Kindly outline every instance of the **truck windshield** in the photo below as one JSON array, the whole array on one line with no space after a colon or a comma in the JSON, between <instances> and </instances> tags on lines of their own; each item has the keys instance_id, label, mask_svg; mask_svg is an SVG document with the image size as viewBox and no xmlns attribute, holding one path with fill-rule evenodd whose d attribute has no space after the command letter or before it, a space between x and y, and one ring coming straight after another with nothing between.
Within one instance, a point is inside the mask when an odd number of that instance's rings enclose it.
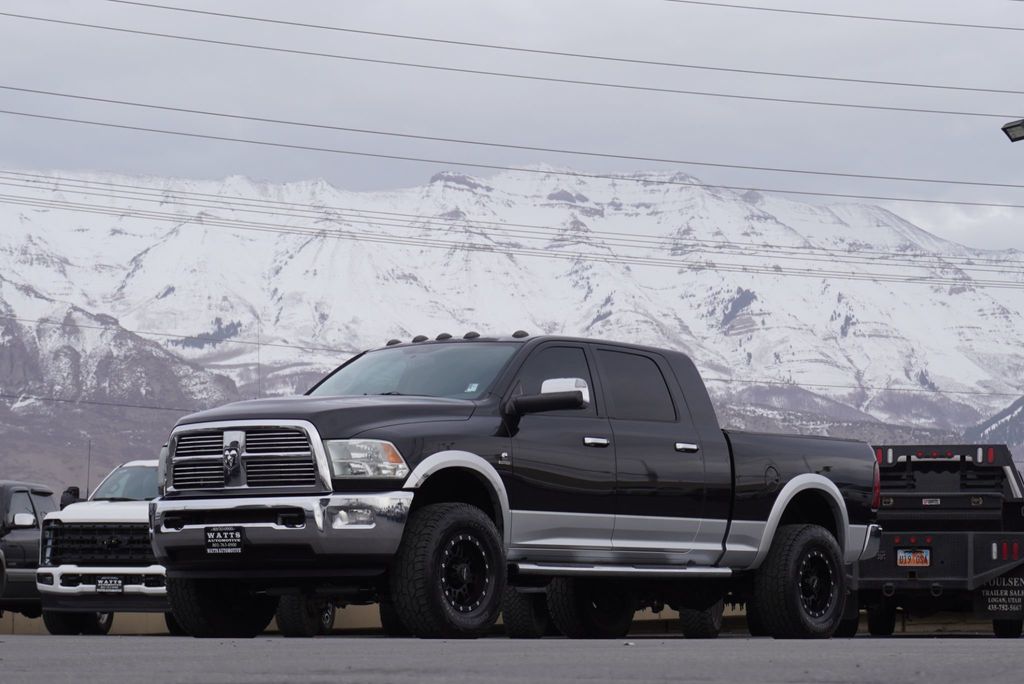
<instances>
[{"instance_id":1,"label":"truck windshield","mask_svg":"<svg viewBox=\"0 0 1024 684\"><path fill-rule=\"evenodd\" d=\"M367 353L336 371L310 392L310 396L407 395L468 399L476 399L488 391L499 373L520 345L514 343L471 342L467 343L427 344L380 349Z\"/></svg>"},{"instance_id":2,"label":"truck windshield","mask_svg":"<svg viewBox=\"0 0 1024 684\"><path fill-rule=\"evenodd\" d=\"M153 466L130 466L117 468L99 485L91 497L91 501L148 501L157 497L157 468Z\"/></svg>"}]
</instances>

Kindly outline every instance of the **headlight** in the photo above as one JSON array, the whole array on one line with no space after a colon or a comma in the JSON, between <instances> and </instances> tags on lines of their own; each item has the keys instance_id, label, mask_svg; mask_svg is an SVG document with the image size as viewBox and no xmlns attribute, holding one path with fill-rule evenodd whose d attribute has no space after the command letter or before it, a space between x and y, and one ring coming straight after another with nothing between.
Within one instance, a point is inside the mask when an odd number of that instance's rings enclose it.
<instances>
[{"instance_id":1,"label":"headlight","mask_svg":"<svg viewBox=\"0 0 1024 684\"><path fill-rule=\"evenodd\" d=\"M162 496L166 489L167 484L169 453L169 448L168 444L164 444L161 449L158 459L157 481L158 493Z\"/></svg>"},{"instance_id":2,"label":"headlight","mask_svg":"<svg viewBox=\"0 0 1024 684\"><path fill-rule=\"evenodd\" d=\"M334 478L378 478L401 479L408 475L409 469L403 458L395 446L386 441L357 439L350 440L329 440L324 442Z\"/></svg>"}]
</instances>

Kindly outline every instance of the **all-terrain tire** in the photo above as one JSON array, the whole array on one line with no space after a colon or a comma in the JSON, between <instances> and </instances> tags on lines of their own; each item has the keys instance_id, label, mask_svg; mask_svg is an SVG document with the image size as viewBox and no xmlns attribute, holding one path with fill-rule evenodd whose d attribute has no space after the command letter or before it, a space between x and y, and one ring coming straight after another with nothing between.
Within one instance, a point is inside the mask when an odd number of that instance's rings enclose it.
<instances>
[{"instance_id":1,"label":"all-terrain tire","mask_svg":"<svg viewBox=\"0 0 1024 684\"><path fill-rule=\"evenodd\" d=\"M870 635L876 637L887 637L892 636L895 631L896 621L896 606L888 602L884 602L869 607L867 612L868 616L868 630Z\"/></svg>"},{"instance_id":2,"label":"all-terrain tire","mask_svg":"<svg viewBox=\"0 0 1024 684\"><path fill-rule=\"evenodd\" d=\"M276 613L278 629L283 636L291 638L308 638L327 633L333 625L334 617L334 605L330 600L320 597L291 594L280 597Z\"/></svg>"},{"instance_id":3,"label":"all-terrain tire","mask_svg":"<svg viewBox=\"0 0 1024 684\"><path fill-rule=\"evenodd\" d=\"M679 612L681 628L685 637L689 639L712 639L717 638L721 631L725 607L724 600L720 600L711 606L702 610L687 608L682 608Z\"/></svg>"},{"instance_id":4,"label":"all-terrain tire","mask_svg":"<svg viewBox=\"0 0 1024 684\"><path fill-rule=\"evenodd\" d=\"M81 635L84 629L86 613L53 611L48 610L43 612L43 622L48 632L52 635Z\"/></svg>"},{"instance_id":5,"label":"all-terrain tire","mask_svg":"<svg viewBox=\"0 0 1024 684\"><path fill-rule=\"evenodd\" d=\"M768 554L755 576L753 601L759 618L768 634L775 638L830 638L836 629L843 615L846 578L839 546L832 534L823 527L811 524L781 525L777 530Z\"/></svg>"},{"instance_id":6,"label":"all-terrain tire","mask_svg":"<svg viewBox=\"0 0 1024 684\"><path fill-rule=\"evenodd\" d=\"M277 598L252 594L242 585L232 581L167 578L167 594L175 618L189 635L199 638L252 638L263 632L273 618L277 607Z\"/></svg>"},{"instance_id":7,"label":"all-terrain tire","mask_svg":"<svg viewBox=\"0 0 1024 684\"><path fill-rule=\"evenodd\" d=\"M486 634L497 621L506 579L506 564L502 541L494 523L480 508L464 503L439 503L425 506L411 513L389 575L389 594L401 623L415 636L423 638L474 638Z\"/></svg>"},{"instance_id":8,"label":"all-terrain tire","mask_svg":"<svg viewBox=\"0 0 1024 684\"><path fill-rule=\"evenodd\" d=\"M188 636L188 634L174 616L173 613L168 611L164 613L164 619L166 628L170 636Z\"/></svg>"},{"instance_id":9,"label":"all-terrain tire","mask_svg":"<svg viewBox=\"0 0 1024 684\"><path fill-rule=\"evenodd\" d=\"M1009 619L1007 620L993 620L993 631L995 636L999 638L1020 638L1024 629L1024 620L1018 619Z\"/></svg>"},{"instance_id":10,"label":"all-terrain tire","mask_svg":"<svg viewBox=\"0 0 1024 684\"><path fill-rule=\"evenodd\" d=\"M628 634L636 609L636 601L626 587L607 581L563 577L552 580L548 587L547 600L549 612L555 625L566 637L581 639L604 638L620 638Z\"/></svg>"},{"instance_id":11,"label":"all-terrain tire","mask_svg":"<svg viewBox=\"0 0 1024 684\"><path fill-rule=\"evenodd\" d=\"M513 587L507 587L504 593L502 604L502 618L506 634L511 638L541 638L547 634L551 625L551 617L549 612L545 593L539 592L524 593L517 590Z\"/></svg>"},{"instance_id":12,"label":"all-terrain tire","mask_svg":"<svg viewBox=\"0 0 1024 684\"><path fill-rule=\"evenodd\" d=\"M387 636L394 637L407 637L412 636L412 632L403 624L392 601L385 596L381 596L378 603L379 615L383 633Z\"/></svg>"}]
</instances>

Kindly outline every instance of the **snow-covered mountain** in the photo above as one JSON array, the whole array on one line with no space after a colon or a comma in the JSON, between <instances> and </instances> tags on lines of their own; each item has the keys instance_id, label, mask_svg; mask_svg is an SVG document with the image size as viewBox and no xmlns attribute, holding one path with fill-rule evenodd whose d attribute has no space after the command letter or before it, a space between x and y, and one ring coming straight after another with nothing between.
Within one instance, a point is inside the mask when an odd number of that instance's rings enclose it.
<instances>
[{"instance_id":1,"label":"snow-covered mountain","mask_svg":"<svg viewBox=\"0 0 1024 684\"><path fill-rule=\"evenodd\" d=\"M347 192L320 181L269 185L239 177L213 181L60 173L37 177L0 172L6 187L0 202L0 314L21 319L0 321L0 393L86 398L115 397L123 403L202 406L236 396L300 391L355 350L423 332L562 333L643 342L686 350L710 381L723 419L748 428L782 427L860 435L867 439L949 437L1006 407L1024 386L1024 296L1020 289L986 287L993 280L1024 286L1023 253L988 252L945 241L877 206L811 204L769 195L705 187L688 175L640 174L614 179L567 176L558 169L541 167L481 179L446 171L419 187L383 192ZM118 355L119 341L130 339L143 364ZM107 345L126 363L114 376L105 359ZM68 410L67 405L34 403L33 416ZM29 409L0 418L0 430L10 430ZM72 335L63 328L67 319L96 325ZM8 460L7 438L0 440L0 459ZM20 400L0 398L1 412Z\"/></svg>"},{"instance_id":2,"label":"snow-covered mountain","mask_svg":"<svg viewBox=\"0 0 1024 684\"><path fill-rule=\"evenodd\" d=\"M964 439L972 442L991 443L1004 443L1009 445L1016 459L1024 464L1024 396L989 419L965 431Z\"/></svg>"}]
</instances>

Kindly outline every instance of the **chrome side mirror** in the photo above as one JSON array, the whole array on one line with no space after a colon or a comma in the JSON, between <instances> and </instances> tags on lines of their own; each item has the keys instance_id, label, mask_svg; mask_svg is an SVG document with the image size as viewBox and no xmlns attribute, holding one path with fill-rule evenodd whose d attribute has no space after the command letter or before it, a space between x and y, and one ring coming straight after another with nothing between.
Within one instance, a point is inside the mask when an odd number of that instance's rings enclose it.
<instances>
[{"instance_id":1,"label":"chrome side mirror","mask_svg":"<svg viewBox=\"0 0 1024 684\"><path fill-rule=\"evenodd\" d=\"M582 394L583 400L583 407L589 406L591 399L588 385L586 381L580 378L552 378L543 381L541 387L541 394L545 394L578 391Z\"/></svg>"},{"instance_id":2,"label":"chrome side mirror","mask_svg":"<svg viewBox=\"0 0 1024 684\"><path fill-rule=\"evenodd\" d=\"M33 528L37 527L36 517L30 513L16 513L13 520L13 528Z\"/></svg>"}]
</instances>

